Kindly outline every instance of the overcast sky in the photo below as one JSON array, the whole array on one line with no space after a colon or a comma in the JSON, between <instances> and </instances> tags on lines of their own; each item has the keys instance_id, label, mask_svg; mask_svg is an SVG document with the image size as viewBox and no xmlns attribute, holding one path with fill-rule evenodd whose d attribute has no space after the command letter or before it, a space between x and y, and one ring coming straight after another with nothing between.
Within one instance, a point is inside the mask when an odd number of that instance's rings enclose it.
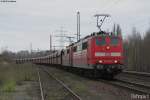
<instances>
[{"instance_id":1,"label":"overcast sky","mask_svg":"<svg viewBox=\"0 0 150 100\"><path fill-rule=\"evenodd\" d=\"M63 30L68 31L64 34L72 35L76 33L76 12L80 10L81 16L81 33L82 37L98 30L96 26L96 19L92 16L97 13L101 14L102 13L106 13L111 15L111 18L107 19L102 28L110 31L112 30L112 24L115 23L120 24L122 29L122 33L124 37L128 36L131 32L132 28L135 27L142 33L146 31L150 25L150 0L17 0L17 3L4 3L0 2L0 45L1 51L6 48L9 50L14 51L30 49L31 42L33 49L38 49L42 50L49 49L49 37L50 33L59 34L60 27L63 27ZM59 41L59 38L53 37L53 45L58 45Z\"/></svg>"}]
</instances>

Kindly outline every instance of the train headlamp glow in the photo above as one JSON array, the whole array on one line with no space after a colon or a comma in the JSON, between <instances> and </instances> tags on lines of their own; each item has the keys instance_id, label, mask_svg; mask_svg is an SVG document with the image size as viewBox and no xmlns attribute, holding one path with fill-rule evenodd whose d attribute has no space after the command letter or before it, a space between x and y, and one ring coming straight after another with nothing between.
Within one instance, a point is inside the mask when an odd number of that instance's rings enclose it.
<instances>
[{"instance_id":1,"label":"train headlamp glow","mask_svg":"<svg viewBox=\"0 0 150 100\"><path fill-rule=\"evenodd\" d=\"M108 47L107 45L106 49L110 49L109 45Z\"/></svg>"},{"instance_id":2,"label":"train headlamp glow","mask_svg":"<svg viewBox=\"0 0 150 100\"><path fill-rule=\"evenodd\" d=\"M114 59L114 63L117 63L119 61L115 60Z\"/></svg>"},{"instance_id":3,"label":"train headlamp glow","mask_svg":"<svg viewBox=\"0 0 150 100\"><path fill-rule=\"evenodd\" d=\"M103 61L101 60L99 60L99 63L103 63Z\"/></svg>"}]
</instances>

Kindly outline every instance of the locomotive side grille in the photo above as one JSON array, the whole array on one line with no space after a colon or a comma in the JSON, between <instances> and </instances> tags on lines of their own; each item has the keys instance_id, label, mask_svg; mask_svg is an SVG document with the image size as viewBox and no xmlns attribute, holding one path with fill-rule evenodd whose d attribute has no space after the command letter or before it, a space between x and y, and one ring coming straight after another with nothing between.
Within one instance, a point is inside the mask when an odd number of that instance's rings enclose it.
<instances>
[{"instance_id":1,"label":"locomotive side grille","mask_svg":"<svg viewBox=\"0 0 150 100\"><path fill-rule=\"evenodd\" d=\"M119 52L113 52L109 53L103 52L95 52L95 56L97 57L104 56L113 56L114 57L121 56L121 53Z\"/></svg>"}]
</instances>

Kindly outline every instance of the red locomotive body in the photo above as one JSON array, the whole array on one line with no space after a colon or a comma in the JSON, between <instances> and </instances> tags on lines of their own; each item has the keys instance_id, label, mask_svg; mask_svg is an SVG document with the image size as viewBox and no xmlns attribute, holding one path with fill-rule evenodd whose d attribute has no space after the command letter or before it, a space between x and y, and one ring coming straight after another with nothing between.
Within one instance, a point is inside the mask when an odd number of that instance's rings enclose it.
<instances>
[{"instance_id":1,"label":"red locomotive body","mask_svg":"<svg viewBox=\"0 0 150 100\"><path fill-rule=\"evenodd\" d=\"M99 64L123 64L123 58L122 54L123 52L122 43L122 39L120 37L116 36L95 36L97 37L93 38L92 45L92 53L91 51L92 56L91 56L93 60L90 62L94 64L96 63Z\"/></svg>"},{"instance_id":2,"label":"red locomotive body","mask_svg":"<svg viewBox=\"0 0 150 100\"><path fill-rule=\"evenodd\" d=\"M121 72L123 63L123 53L122 38L119 36L103 34L98 33L93 36L90 36L78 42L73 45L73 57L72 55L73 63L72 67L77 67L85 69L92 69L98 73L105 75L108 74L108 76L112 76L117 74Z\"/></svg>"}]
</instances>

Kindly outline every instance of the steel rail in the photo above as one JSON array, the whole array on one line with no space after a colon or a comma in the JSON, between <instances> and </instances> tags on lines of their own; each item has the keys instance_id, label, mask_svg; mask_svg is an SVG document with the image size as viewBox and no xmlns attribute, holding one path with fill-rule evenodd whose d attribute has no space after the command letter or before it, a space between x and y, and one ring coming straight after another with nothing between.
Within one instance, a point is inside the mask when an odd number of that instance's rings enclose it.
<instances>
[{"instance_id":1,"label":"steel rail","mask_svg":"<svg viewBox=\"0 0 150 100\"><path fill-rule=\"evenodd\" d=\"M116 79L115 81L109 81L101 79L98 81L102 81L102 82L116 86L117 86L131 90L142 93L149 94L150 94L150 90L149 92L148 90L149 90L150 87L149 87L147 91L147 89L146 87L148 86L144 86L142 85L136 84L129 82Z\"/></svg>"},{"instance_id":2,"label":"steel rail","mask_svg":"<svg viewBox=\"0 0 150 100\"><path fill-rule=\"evenodd\" d=\"M75 97L78 99L76 100L83 100L79 97L81 96L79 96L71 89L64 83L60 80L58 79L53 75L49 73L46 69L42 68L43 70L44 71L51 77L54 79L66 89Z\"/></svg>"},{"instance_id":3,"label":"steel rail","mask_svg":"<svg viewBox=\"0 0 150 100\"><path fill-rule=\"evenodd\" d=\"M116 80L121 82L128 83L139 86L145 88L150 89L150 85L145 85L141 83L137 83L132 81L127 81L119 79L116 79Z\"/></svg>"},{"instance_id":4,"label":"steel rail","mask_svg":"<svg viewBox=\"0 0 150 100\"><path fill-rule=\"evenodd\" d=\"M123 71L123 73L135 75L141 75L146 77L150 77L150 73L144 72L131 71Z\"/></svg>"},{"instance_id":5,"label":"steel rail","mask_svg":"<svg viewBox=\"0 0 150 100\"><path fill-rule=\"evenodd\" d=\"M45 100L44 97L43 88L41 83L41 79L40 75L39 68L37 68L38 78L40 89L41 96L41 100Z\"/></svg>"},{"instance_id":6,"label":"steel rail","mask_svg":"<svg viewBox=\"0 0 150 100\"><path fill-rule=\"evenodd\" d=\"M128 81L117 79L118 82L126 83L132 85L136 86L134 87L143 88L141 89L135 89L131 88L134 90L141 92L150 94L150 86L148 86L143 84L137 83L130 81L131 82Z\"/></svg>"}]
</instances>

